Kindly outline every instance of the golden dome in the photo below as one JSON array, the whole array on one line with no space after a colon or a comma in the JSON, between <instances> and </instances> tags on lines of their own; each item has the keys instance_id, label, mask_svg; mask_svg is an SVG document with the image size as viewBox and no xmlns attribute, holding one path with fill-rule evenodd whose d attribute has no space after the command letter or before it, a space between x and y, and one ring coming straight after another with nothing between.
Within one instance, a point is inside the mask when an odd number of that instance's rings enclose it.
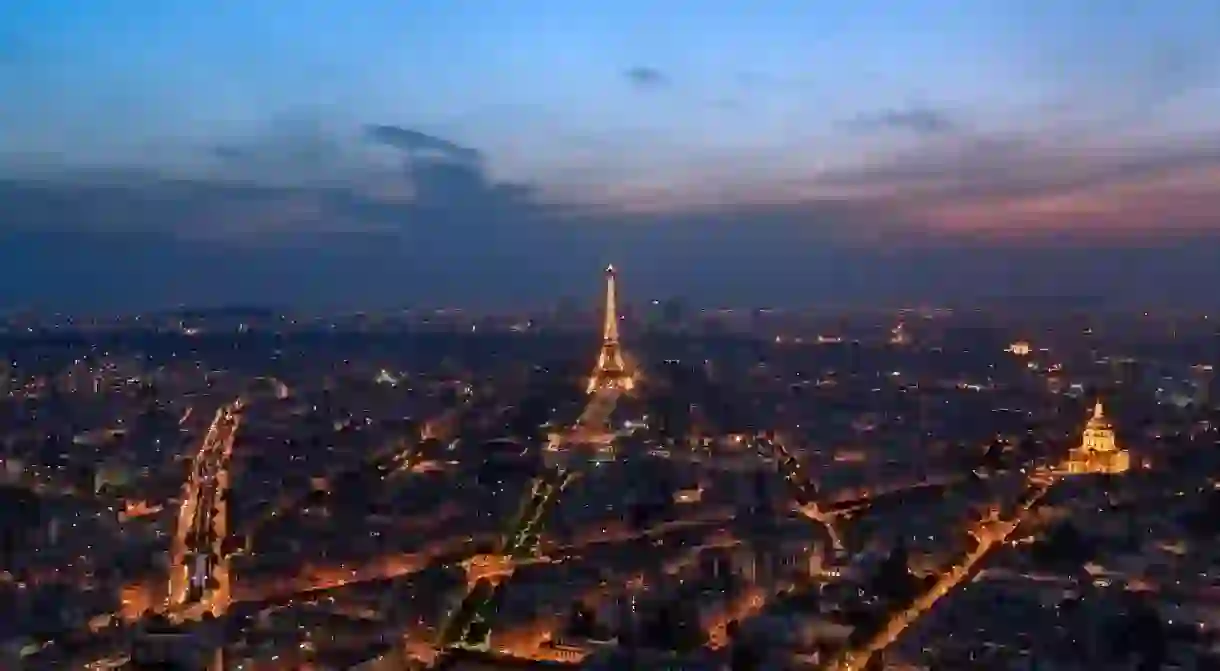
<instances>
[{"instance_id":1,"label":"golden dome","mask_svg":"<svg viewBox=\"0 0 1220 671\"><path fill-rule=\"evenodd\" d=\"M1092 415L1086 425L1086 430L1092 430L1097 431L1106 430L1110 430L1114 427L1104 415L1104 410L1101 401L1096 401Z\"/></svg>"}]
</instances>

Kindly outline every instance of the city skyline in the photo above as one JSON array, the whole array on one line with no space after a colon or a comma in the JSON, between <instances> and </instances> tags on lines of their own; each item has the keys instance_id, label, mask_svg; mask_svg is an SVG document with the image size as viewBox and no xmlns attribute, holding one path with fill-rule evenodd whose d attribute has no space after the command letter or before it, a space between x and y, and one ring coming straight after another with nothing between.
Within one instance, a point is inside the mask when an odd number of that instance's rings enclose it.
<instances>
[{"instance_id":1,"label":"city skyline","mask_svg":"<svg viewBox=\"0 0 1220 671\"><path fill-rule=\"evenodd\" d=\"M422 302L525 307L595 292L597 266L621 263L634 299L685 296L700 304L796 306L829 301L961 300L1066 294L1207 306L1220 262L1220 130L1206 112L1220 105L1220 53L1206 38L1220 28L1220 11L1204 2L1132 3L1105 13L1082 2L923 3L918 10L882 0L835 9L801 3L754 8L732 2L656 8L626 2L591 13L560 5L428 3L351 13L338 3L312 2L289 14L233 4L209 13L172 1L151 12L92 8L66 1L14 9L0 39L0 119L10 131L0 142L0 201L4 206L0 309L135 309L242 302L371 308Z\"/></svg>"}]
</instances>

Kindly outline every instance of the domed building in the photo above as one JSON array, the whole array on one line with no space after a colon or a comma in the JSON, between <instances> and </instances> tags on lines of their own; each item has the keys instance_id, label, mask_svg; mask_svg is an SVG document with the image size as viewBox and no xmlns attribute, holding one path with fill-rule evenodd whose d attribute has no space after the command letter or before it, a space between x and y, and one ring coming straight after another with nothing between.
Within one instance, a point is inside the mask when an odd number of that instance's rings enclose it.
<instances>
[{"instance_id":1,"label":"domed building","mask_svg":"<svg viewBox=\"0 0 1220 671\"><path fill-rule=\"evenodd\" d=\"M1130 468L1130 456L1127 451L1118 448L1114 428L1110 421L1105 417L1102 403L1098 401L1094 407L1093 414L1087 422L1083 432L1081 444L1070 451L1065 470L1070 474L1118 474L1127 472Z\"/></svg>"}]
</instances>

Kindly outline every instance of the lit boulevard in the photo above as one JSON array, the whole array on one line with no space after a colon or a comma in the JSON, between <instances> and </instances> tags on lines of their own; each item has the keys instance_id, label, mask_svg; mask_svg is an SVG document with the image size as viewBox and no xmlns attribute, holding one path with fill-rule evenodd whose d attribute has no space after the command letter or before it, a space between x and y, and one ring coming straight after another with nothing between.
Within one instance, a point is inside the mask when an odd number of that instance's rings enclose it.
<instances>
[{"instance_id":1,"label":"lit boulevard","mask_svg":"<svg viewBox=\"0 0 1220 671\"><path fill-rule=\"evenodd\" d=\"M501 540L497 554L477 558L467 563L468 590L439 630L436 645L441 649L463 645L475 622L485 622L490 616L488 610L502 582L511 576L518 560L539 553L539 528L546 511L576 475L562 467L548 468L531 482L521 506L521 510ZM624 360L618 328L617 281L613 266L607 266L605 273L605 288L601 345L587 388L589 401L570 435L554 439L548 448L553 451L562 449L565 442L573 439L588 440L598 433L605 434L605 427L620 395L634 389L635 381Z\"/></svg>"},{"instance_id":2,"label":"lit boulevard","mask_svg":"<svg viewBox=\"0 0 1220 671\"><path fill-rule=\"evenodd\" d=\"M750 587L716 618L710 623L705 632L708 642L708 647L714 650L719 650L730 644L729 633L729 625L734 622L740 622L760 613L766 606L768 601L765 593L757 587Z\"/></svg>"},{"instance_id":3,"label":"lit boulevard","mask_svg":"<svg viewBox=\"0 0 1220 671\"><path fill-rule=\"evenodd\" d=\"M426 568L438 558L451 555L482 541L496 542L500 536L473 539L459 538L433 544L426 551L387 555L356 563L333 565L306 566L297 576L276 582L240 587L233 592L232 602L255 602L363 583L409 576ZM542 542L538 554L518 559L511 563L512 569L524 565L559 562L573 553L599 546L622 544L643 539L656 538L690 529L721 524L732 519L735 512L730 508L712 508L687 518L662 522L642 530L624 526L588 531L573 543L560 545ZM471 556L460 562L464 568L470 569Z\"/></svg>"},{"instance_id":4,"label":"lit boulevard","mask_svg":"<svg viewBox=\"0 0 1220 671\"><path fill-rule=\"evenodd\" d=\"M1117 447L1113 427L1105 417L1102 403L1098 400L1084 429L1080 446L1072 449L1066 458L1053 467L1034 469L1029 475L1012 517L1008 521L986 516L968 531L977 543L976 548L942 573L930 589L918 596L911 605L891 617L883 628L861 646L845 650L831 662L828 668L838 671L851 671L863 669L875 654L889 646L912 624L966 579L975 574L980 563L993 548L1002 546L1008 538L1028 517L1030 512L1059 478L1076 475L1103 474L1120 474L1129 470L1129 454Z\"/></svg>"},{"instance_id":5,"label":"lit boulevard","mask_svg":"<svg viewBox=\"0 0 1220 671\"><path fill-rule=\"evenodd\" d=\"M241 421L242 400L238 400L219 409L192 462L189 474L185 483L175 536L171 547L167 604L168 614L177 619L195 619L204 612L219 614L227 609L231 595L229 567L223 548L227 532L227 498L231 481L229 466L234 440Z\"/></svg>"},{"instance_id":6,"label":"lit boulevard","mask_svg":"<svg viewBox=\"0 0 1220 671\"><path fill-rule=\"evenodd\" d=\"M820 492L815 480L807 475L801 462L788 451L781 441L772 436L759 436L754 441L754 447L763 456L774 459L791 493L794 511L823 527L830 539L835 552L842 554L845 549L835 525L836 519L849 517L888 499L899 499L919 490L944 488L966 481L964 476L944 476L851 492L841 492L833 496L826 496Z\"/></svg>"},{"instance_id":7,"label":"lit boulevard","mask_svg":"<svg viewBox=\"0 0 1220 671\"><path fill-rule=\"evenodd\" d=\"M496 588L514 572L519 561L533 559L538 550L540 525L543 515L562 490L572 481L574 475L564 471L552 470L541 475L532 482L520 512L501 541L497 552L489 555L477 555L464 563L467 573L468 591L439 630L436 647L444 649L463 642L476 622L485 621L491 614L488 609L492 602Z\"/></svg>"},{"instance_id":8,"label":"lit boulevard","mask_svg":"<svg viewBox=\"0 0 1220 671\"><path fill-rule=\"evenodd\" d=\"M906 629L964 581L975 573L981 561L996 547L1002 546L1008 538L1027 518L1034 505L1043 498L1054 482L1055 475L1049 471L1030 474L1012 518L1003 520L990 516L985 517L968 530L977 543L976 547L951 566L943 570L931 588L919 595L912 604L892 616L879 632L859 646L846 649L826 666L833 671L861 671L867 666L873 656L895 642Z\"/></svg>"}]
</instances>

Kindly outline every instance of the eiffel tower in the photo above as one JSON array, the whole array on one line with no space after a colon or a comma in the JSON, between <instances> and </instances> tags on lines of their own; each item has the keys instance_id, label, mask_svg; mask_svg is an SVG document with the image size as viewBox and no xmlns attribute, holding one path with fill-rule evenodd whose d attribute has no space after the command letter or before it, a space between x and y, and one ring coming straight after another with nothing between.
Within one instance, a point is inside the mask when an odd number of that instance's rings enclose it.
<instances>
[{"instance_id":1,"label":"eiffel tower","mask_svg":"<svg viewBox=\"0 0 1220 671\"><path fill-rule=\"evenodd\" d=\"M592 394L600 390L616 390L622 392L630 391L634 386L634 378L628 371L624 360L619 336L616 285L616 272L611 264L605 271L605 297L602 341L596 364L589 379L587 392Z\"/></svg>"}]
</instances>

